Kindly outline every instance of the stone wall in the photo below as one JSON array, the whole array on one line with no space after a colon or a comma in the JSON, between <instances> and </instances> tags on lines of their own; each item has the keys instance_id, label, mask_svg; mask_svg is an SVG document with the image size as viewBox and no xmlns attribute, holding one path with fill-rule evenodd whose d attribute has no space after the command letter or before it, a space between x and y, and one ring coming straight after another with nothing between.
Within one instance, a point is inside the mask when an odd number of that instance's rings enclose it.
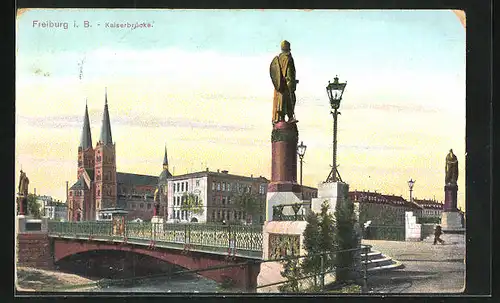
<instances>
[{"instance_id":1,"label":"stone wall","mask_svg":"<svg viewBox=\"0 0 500 303\"><path fill-rule=\"evenodd\" d=\"M44 269L52 269L54 266L53 258L51 250L50 240L47 233L19 233L17 236L17 265L20 266L32 267Z\"/></svg>"}]
</instances>

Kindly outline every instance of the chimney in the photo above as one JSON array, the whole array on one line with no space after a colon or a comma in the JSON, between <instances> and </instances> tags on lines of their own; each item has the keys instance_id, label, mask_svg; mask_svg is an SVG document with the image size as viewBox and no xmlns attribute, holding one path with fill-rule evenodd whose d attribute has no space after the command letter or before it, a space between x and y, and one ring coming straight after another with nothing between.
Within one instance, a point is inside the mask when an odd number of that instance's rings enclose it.
<instances>
[{"instance_id":1,"label":"chimney","mask_svg":"<svg viewBox=\"0 0 500 303\"><path fill-rule=\"evenodd\" d=\"M251 174L251 178L253 178L253 174Z\"/></svg>"},{"instance_id":2,"label":"chimney","mask_svg":"<svg viewBox=\"0 0 500 303\"><path fill-rule=\"evenodd\" d=\"M34 194L36 197L36 188L34 188Z\"/></svg>"},{"instance_id":3,"label":"chimney","mask_svg":"<svg viewBox=\"0 0 500 303\"><path fill-rule=\"evenodd\" d=\"M219 170L219 169L217 169L217 173L221 172Z\"/></svg>"}]
</instances>

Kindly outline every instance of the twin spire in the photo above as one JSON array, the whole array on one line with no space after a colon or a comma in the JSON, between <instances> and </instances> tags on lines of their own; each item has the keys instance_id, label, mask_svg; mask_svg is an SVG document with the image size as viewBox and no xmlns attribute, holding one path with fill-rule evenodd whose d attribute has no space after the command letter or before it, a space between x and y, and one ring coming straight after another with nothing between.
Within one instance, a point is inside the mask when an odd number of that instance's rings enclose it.
<instances>
[{"instance_id":1,"label":"twin spire","mask_svg":"<svg viewBox=\"0 0 500 303\"><path fill-rule=\"evenodd\" d=\"M112 144L112 140L110 120L109 115L107 99L107 87L105 93L105 104L103 118L102 122L101 133L99 141L105 145ZM86 105L85 109L84 122L80 144L80 147L84 150L92 147L92 141L91 134L89 117L88 112L87 99L86 101Z\"/></svg>"}]
</instances>

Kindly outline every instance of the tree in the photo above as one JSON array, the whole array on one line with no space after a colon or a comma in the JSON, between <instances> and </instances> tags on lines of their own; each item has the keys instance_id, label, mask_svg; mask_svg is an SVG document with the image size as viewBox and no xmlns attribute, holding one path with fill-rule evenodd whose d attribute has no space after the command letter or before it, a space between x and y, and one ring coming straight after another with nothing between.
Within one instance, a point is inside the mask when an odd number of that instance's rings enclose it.
<instances>
[{"instance_id":1,"label":"tree","mask_svg":"<svg viewBox=\"0 0 500 303\"><path fill-rule=\"evenodd\" d=\"M336 204L335 215L336 221L335 236L335 240L338 250L345 250L357 248L358 243L356 237L354 227L356 220L354 212L354 204L348 200L346 201L340 201ZM346 281L349 277L350 267L352 267L354 260L355 251L351 251L347 252L337 252L337 258L336 281Z\"/></svg>"},{"instance_id":2,"label":"tree","mask_svg":"<svg viewBox=\"0 0 500 303\"><path fill-rule=\"evenodd\" d=\"M304 249L310 254L312 254L320 252L320 229L318 215L310 211L306 218L307 225L303 233L304 240L303 245ZM319 254L314 256L309 256L304 258L302 263L303 271L308 275L314 274L314 286L318 286L317 280L317 276L320 270L320 258Z\"/></svg>"},{"instance_id":3,"label":"tree","mask_svg":"<svg viewBox=\"0 0 500 303\"><path fill-rule=\"evenodd\" d=\"M28 214L31 215L36 218L40 218L41 217L41 213L40 206L37 201L37 196L33 194L28 194L27 200L28 210Z\"/></svg>"},{"instance_id":4,"label":"tree","mask_svg":"<svg viewBox=\"0 0 500 303\"><path fill-rule=\"evenodd\" d=\"M237 209L244 212L253 217L256 217L262 214L264 209L263 203L263 199L259 195L249 192L241 192L237 194L232 198Z\"/></svg>"},{"instance_id":5,"label":"tree","mask_svg":"<svg viewBox=\"0 0 500 303\"><path fill-rule=\"evenodd\" d=\"M319 252L331 252L336 250L337 246L335 240L335 219L330 211L330 206L327 199L321 204L320 220L319 224L320 230ZM335 255L331 253L324 255L324 270L332 269L335 265Z\"/></svg>"},{"instance_id":6,"label":"tree","mask_svg":"<svg viewBox=\"0 0 500 303\"><path fill-rule=\"evenodd\" d=\"M203 210L204 211L202 202L201 198L197 195L193 193L184 193L183 197L182 198L181 208L179 208L183 211L187 211L189 219L194 214L203 214Z\"/></svg>"},{"instance_id":7,"label":"tree","mask_svg":"<svg viewBox=\"0 0 500 303\"><path fill-rule=\"evenodd\" d=\"M299 279L303 276L302 271L297 258L289 259L282 261L284 269L281 272L282 277L286 278L288 282L284 284L279 286L278 289L282 292L293 292L298 293L300 290L300 284Z\"/></svg>"}]
</instances>

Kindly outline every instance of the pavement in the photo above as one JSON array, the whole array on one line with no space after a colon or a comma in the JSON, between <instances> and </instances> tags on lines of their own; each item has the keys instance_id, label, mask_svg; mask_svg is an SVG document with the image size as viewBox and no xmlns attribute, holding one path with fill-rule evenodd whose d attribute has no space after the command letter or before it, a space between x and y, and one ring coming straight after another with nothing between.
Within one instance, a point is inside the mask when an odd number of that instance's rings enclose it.
<instances>
[{"instance_id":1,"label":"pavement","mask_svg":"<svg viewBox=\"0 0 500 303\"><path fill-rule=\"evenodd\" d=\"M443 245L432 245L432 242L425 241L417 242L392 241L372 240L363 240L362 244L372 245L374 249L393 259L403 263L404 267L400 269L386 271L373 273L368 276L368 287L372 293L462 293L465 287L465 241L460 240L451 242L447 242Z\"/></svg>"}]
</instances>

